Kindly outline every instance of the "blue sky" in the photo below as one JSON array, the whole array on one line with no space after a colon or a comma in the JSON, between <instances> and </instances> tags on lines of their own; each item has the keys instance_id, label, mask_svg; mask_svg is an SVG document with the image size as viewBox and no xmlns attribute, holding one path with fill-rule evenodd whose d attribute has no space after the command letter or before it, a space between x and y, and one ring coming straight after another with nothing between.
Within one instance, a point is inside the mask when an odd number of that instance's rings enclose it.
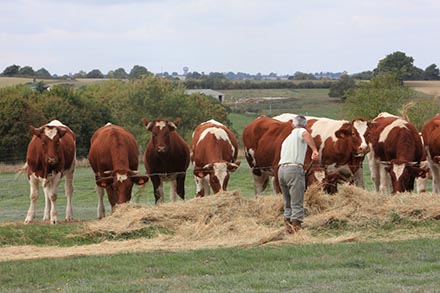
<instances>
[{"instance_id":1,"label":"blue sky","mask_svg":"<svg viewBox=\"0 0 440 293\"><path fill-rule=\"evenodd\" d=\"M440 0L371 0L367 1L353 0L216 0L89 0L0 0L0 72L10 65L31 66L36 70L43 67L53 74L65 74L98 69L104 73L122 67L128 72L134 65L141 65L153 72L182 72L183 66L188 66L190 71L205 72L234 72L291 74L295 72L345 71L353 73L374 69L380 59L396 51L401 51L414 58L414 65L423 69L435 62L440 67Z\"/></svg>"}]
</instances>

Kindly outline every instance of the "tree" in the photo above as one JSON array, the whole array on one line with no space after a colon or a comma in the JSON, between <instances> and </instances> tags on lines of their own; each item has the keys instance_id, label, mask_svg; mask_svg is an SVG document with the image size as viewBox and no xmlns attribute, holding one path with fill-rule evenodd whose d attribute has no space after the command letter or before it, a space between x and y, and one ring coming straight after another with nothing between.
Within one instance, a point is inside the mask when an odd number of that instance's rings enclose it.
<instances>
[{"instance_id":1,"label":"tree","mask_svg":"<svg viewBox=\"0 0 440 293\"><path fill-rule=\"evenodd\" d=\"M9 66L6 68L4 70L2 74L2 75L7 76L15 76L17 75L20 68L20 66L14 64L14 65Z\"/></svg>"},{"instance_id":2,"label":"tree","mask_svg":"<svg viewBox=\"0 0 440 293\"><path fill-rule=\"evenodd\" d=\"M429 80L438 80L440 77L440 71L436 64L431 64L425 69L424 74L424 79Z\"/></svg>"},{"instance_id":3,"label":"tree","mask_svg":"<svg viewBox=\"0 0 440 293\"><path fill-rule=\"evenodd\" d=\"M19 77L20 76L33 77L35 74L35 72L32 67L28 66L23 66L25 67L20 68L18 72Z\"/></svg>"},{"instance_id":4,"label":"tree","mask_svg":"<svg viewBox=\"0 0 440 293\"><path fill-rule=\"evenodd\" d=\"M400 81L413 79L416 74L415 68L413 64L414 60L412 57L408 56L404 53L399 51L394 52L394 53L387 55L384 59L380 60L376 69L374 69L375 75L386 74L395 74Z\"/></svg>"},{"instance_id":5,"label":"tree","mask_svg":"<svg viewBox=\"0 0 440 293\"><path fill-rule=\"evenodd\" d=\"M51 73L50 75L49 71L44 68L41 68L35 72L35 76L41 78L51 78Z\"/></svg>"},{"instance_id":6,"label":"tree","mask_svg":"<svg viewBox=\"0 0 440 293\"><path fill-rule=\"evenodd\" d=\"M348 74L345 74L341 76L337 82L333 83L330 87L329 93L329 97L332 97L339 98L343 101L347 100L346 99L346 94L345 96L346 91L352 89L356 87L356 83L354 79L349 76Z\"/></svg>"},{"instance_id":7,"label":"tree","mask_svg":"<svg viewBox=\"0 0 440 293\"><path fill-rule=\"evenodd\" d=\"M346 101L343 108L347 117L352 118L362 117L368 119L372 119L382 112L388 112L396 115L400 115L399 111L405 103L415 98L415 92L408 87L402 84L400 80L395 75L389 74L384 74L374 78L369 82L363 82L359 84L357 88L346 91Z\"/></svg>"},{"instance_id":8,"label":"tree","mask_svg":"<svg viewBox=\"0 0 440 293\"><path fill-rule=\"evenodd\" d=\"M124 79L128 78L128 75L124 68L119 68L115 70L113 74L113 78L120 79Z\"/></svg>"},{"instance_id":9,"label":"tree","mask_svg":"<svg viewBox=\"0 0 440 293\"><path fill-rule=\"evenodd\" d=\"M92 70L88 73L87 73L86 77L89 78L104 78L104 76L99 69L95 69L93 70Z\"/></svg>"},{"instance_id":10,"label":"tree","mask_svg":"<svg viewBox=\"0 0 440 293\"><path fill-rule=\"evenodd\" d=\"M144 76L152 74L147 70L147 68L143 66L135 65L131 70L129 74L129 78L132 79L138 79Z\"/></svg>"}]
</instances>

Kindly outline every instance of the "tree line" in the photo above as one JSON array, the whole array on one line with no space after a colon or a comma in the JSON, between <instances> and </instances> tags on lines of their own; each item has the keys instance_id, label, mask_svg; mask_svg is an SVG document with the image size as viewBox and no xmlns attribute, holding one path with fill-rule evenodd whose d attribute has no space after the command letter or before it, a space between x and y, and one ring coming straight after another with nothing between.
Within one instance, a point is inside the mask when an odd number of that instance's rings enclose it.
<instances>
[{"instance_id":1,"label":"tree line","mask_svg":"<svg viewBox=\"0 0 440 293\"><path fill-rule=\"evenodd\" d=\"M110 122L124 127L134 134L142 150L145 146L149 136L141 121L142 117L149 119L160 118L168 118L174 120L177 116L182 118L178 131L188 142L194 128L200 123L212 118L229 126L230 122L227 118L228 108L212 97L199 94L188 95L184 93L185 88L181 84L175 83L169 80L148 75L136 80L111 80L89 85L76 89L67 85L59 85L52 87L50 91L36 91L25 85L19 85L8 87L0 88L0 162L11 163L24 161L28 143L31 137L29 125L38 127L47 123L54 119L58 119L73 130L77 137L77 157L83 157L87 156L90 144L90 139L95 130Z\"/></svg>"}]
</instances>

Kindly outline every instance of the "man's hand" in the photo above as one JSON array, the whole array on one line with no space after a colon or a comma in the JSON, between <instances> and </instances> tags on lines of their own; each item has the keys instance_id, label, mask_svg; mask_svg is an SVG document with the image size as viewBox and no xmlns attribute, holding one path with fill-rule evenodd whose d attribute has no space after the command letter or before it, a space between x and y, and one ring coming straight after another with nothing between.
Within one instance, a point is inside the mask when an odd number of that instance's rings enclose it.
<instances>
[{"instance_id":1,"label":"man's hand","mask_svg":"<svg viewBox=\"0 0 440 293\"><path fill-rule=\"evenodd\" d=\"M317 152L316 150L312 152L311 158L313 161L317 161L319 157L319 155L318 150Z\"/></svg>"}]
</instances>

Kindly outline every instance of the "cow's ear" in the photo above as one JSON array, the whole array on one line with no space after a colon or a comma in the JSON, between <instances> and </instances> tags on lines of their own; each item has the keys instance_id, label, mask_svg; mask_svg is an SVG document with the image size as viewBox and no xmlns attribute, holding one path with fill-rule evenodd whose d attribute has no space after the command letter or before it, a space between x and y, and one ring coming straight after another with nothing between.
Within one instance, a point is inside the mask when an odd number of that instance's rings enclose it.
<instances>
[{"instance_id":1,"label":"cow's ear","mask_svg":"<svg viewBox=\"0 0 440 293\"><path fill-rule=\"evenodd\" d=\"M350 131L347 129L341 129L337 131L336 130L335 135L336 137L342 139L346 137L349 137L351 135L351 131Z\"/></svg>"},{"instance_id":2,"label":"cow's ear","mask_svg":"<svg viewBox=\"0 0 440 293\"><path fill-rule=\"evenodd\" d=\"M178 117L174 120L173 124L174 123L176 127L178 126L181 121L181 119L182 118Z\"/></svg>"},{"instance_id":3,"label":"cow's ear","mask_svg":"<svg viewBox=\"0 0 440 293\"><path fill-rule=\"evenodd\" d=\"M134 183L138 185L142 185L148 182L149 178L148 176L136 175L132 176L130 176L130 180Z\"/></svg>"},{"instance_id":4,"label":"cow's ear","mask_svg":"<svg viewBox=\"0 0 440 293\"><path fill-rule=\"evenodd\" d=\"M147 130L151 131L153 126L153 125L152 121L148 121L146 118L142 118L142 122L146 128Z\"/></svg>"},{"instance_id":5,"label":"cow's ear","mask_svg":"<svg viewBox=\"0 0 440 293\"><path fill-rule=\"evenodd\" d=\"M228 171L231 172L235 172L238 168L241 163L240 161L236 161L235 163L228 163Z\"/></svg>"},{"instance_id":6,"label":"cow's ear","mask_svg":"<svg viewBox=\"0 0 440 293\"><path fill-rule=\"evenodd\" d=\"M113 177L106 177L102 178L96 180L96 185L104 188L112 184L113 180Z\"/></svg>"},{"instance_id":7,"label":"cow's ear","mask_svg":"<svg viewBox=\"0 0 440 293\"><path fill-rule=\"evenodd\" d=\"M194 168L193 173L196 177L201 178L205 177L208 174L204 172L203 173L203 169L199 167L195 167L197 168Z\"/></svg>"},{"instance_id":8,"label":"cow's ear","mask_svg":"<svg viewBox=\"0 0 440 293\"><path fill-rule=\"evenodd\" d=\"M66 133L67 131L67 129L63 128L57 128L58 134L61 139Z\"/></svg>"},{"instance_id":9,"label":"cow's ear","mask_svg":"<svg viewBox=\"0 0 440 293\"><path fill-rule=\"evenodd\" d=\"M35 127L31 125L30 127L32 134L38 137L40 137L43 132L44 129L42 128L44 127L36 128Z\"/></svg>"}]
</instances>

